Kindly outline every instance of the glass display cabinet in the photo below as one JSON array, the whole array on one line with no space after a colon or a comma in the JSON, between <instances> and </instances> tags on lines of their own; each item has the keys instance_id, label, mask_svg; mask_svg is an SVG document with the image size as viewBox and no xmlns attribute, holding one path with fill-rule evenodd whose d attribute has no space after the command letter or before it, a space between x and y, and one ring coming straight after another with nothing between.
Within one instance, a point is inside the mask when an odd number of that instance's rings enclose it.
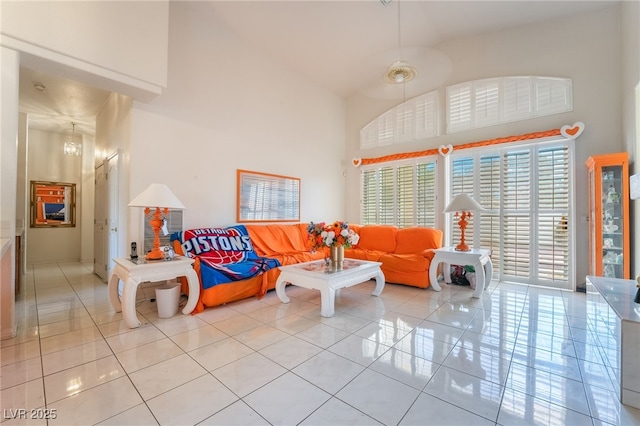
<instances>
[{"instance_id":1,"label":"glass display cabinet","mask_svg":"<svg viewBox=\"0 0 640 426\"><path fill-rule=\"evenodd\" d=\"M629 229L629 190L628 153L620 153L599 155L589 157L586 163L588 169L589 185L589 274L604 277L628 279L630 274Z\"/></svg>"}]
</instances>

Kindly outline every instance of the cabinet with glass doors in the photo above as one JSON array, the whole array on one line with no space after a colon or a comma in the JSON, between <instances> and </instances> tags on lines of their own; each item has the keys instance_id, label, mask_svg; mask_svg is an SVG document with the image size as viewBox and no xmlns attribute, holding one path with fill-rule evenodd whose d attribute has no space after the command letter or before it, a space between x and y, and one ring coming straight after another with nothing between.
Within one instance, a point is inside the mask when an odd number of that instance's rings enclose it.
<instances>
[{"instance_id":1,"label":"cabinet with glass doors","mask_svg":"<svg viewBox=\"0 0 640 426\"><path fill-rule=\"evenodd\" d=\"M598 155L589 157L586 163L588 169L589 199L589 275L628 279L630 274L629 231L629 190L628 153L619 153Z\"/></svg>"}]
</instances>

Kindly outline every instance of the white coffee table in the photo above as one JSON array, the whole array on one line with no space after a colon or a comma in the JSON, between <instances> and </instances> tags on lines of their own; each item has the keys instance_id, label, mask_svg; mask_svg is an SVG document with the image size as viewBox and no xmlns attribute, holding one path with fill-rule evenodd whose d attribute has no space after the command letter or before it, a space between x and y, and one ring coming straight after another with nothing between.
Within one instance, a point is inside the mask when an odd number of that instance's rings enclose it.
<instances>
[{"instance_id":1,"label":"white coffee table","mask_svg":"<svg viewBox=\"0 0 640 426\"><path fill-rule=\"evenodd\" d=\"M476 287L473 293L473 298L481 298L484 291L489 285L492 278L492 263L490 258L491 250L474 248L468 251L459 251L452 247L446 247L435 250L435 255L430 265L429 274L431 285L435 291L442 291L437 279L437 268L439 263L443 263L443 273L445 283L451 283L450 272L450 265L470 265L474 266L476 274Z\"/></svg>"},{"instance_id":2,"label":"white coffee table","mask_svg":"<svg viewBox=\"0 0 640 426\"><path fill-rule=\"evenodd\" d=\"M125 258L114 258L115 266L108 281L108 289L112 306L117 313L122 311L124 322L131 328L139 327L141 323L137 317L135 305L138 285L143 282L157 282L184 276L187 278L189 289L188 301L183 309L183 314L190 314L196 306L199 296L200 286L197 274L192 266L195 260L180 255L169 261L152 261L146 262L142 256L137 263ZM122 300L120 300L118 286L120 279L124 282L122 293Z\"/></svg>"},{"instance_id":3,"label":"white coffee table","mask_svg":"<svg viewBox=\"0 0 640 426\"><path fill-rule=\"evenodd\" d=\"M381 263L352 259L344 259L343 270L334 270L322 260L278 267L281 271L275 286L276 294L283 303L289 303L290 299L285 295L285 288L287 283L306 288L319 290L321 294L321 316L326 317L332 317L335 312L335 295L337 290L359 284L375 277L376 285L372 295L380 296L385 284L385 278L380 268Z\"/></svg>"}]
</instances>

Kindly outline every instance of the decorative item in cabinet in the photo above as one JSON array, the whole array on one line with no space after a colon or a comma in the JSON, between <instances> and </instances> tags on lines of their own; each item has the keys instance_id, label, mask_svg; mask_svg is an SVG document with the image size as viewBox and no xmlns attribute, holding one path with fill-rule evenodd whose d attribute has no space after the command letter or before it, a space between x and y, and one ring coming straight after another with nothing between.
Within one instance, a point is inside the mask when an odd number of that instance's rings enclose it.
<instances>
[{"instance_id":1,"label":"decorative item in cabinet","mask_svg":"<svg viewBox=\"0 0 640 426\"><path fill-rule=\"evenodd\" d=\"M628 152L592 156L587 159L589 194L589 274L604 277L628 279L630 274L629 229L629 189Z\"/></svg>"}]
</instances>

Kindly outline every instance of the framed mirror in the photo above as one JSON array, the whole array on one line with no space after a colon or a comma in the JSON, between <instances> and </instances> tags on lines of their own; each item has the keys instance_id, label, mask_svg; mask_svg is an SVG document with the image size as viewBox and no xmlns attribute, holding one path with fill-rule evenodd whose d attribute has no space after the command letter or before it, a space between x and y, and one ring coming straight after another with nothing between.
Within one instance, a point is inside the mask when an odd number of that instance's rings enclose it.
<instances>
[{"instance_id":1,"label":"framed mirror","mask_svg":"<svg viewBox=\"0 0 640 426\"><path fill-rule=\"evenodd\" d=\"M30 227L75 227L76 219L76 183L68 183L41 181L31 181L31 195L30 206L31 214Z\"/></svg>"}]
</instances>

